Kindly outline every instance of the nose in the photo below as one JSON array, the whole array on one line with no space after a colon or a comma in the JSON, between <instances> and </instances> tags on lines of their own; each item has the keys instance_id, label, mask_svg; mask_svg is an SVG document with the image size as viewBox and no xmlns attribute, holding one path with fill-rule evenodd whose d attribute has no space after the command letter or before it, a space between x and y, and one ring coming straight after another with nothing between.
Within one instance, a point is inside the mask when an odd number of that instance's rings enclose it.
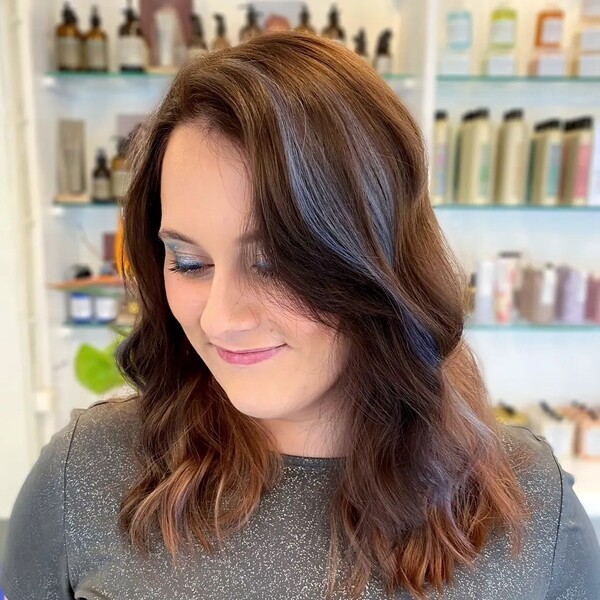
<instances>
[{"instance_id":1,"label":"nose","mask_svg":"<svg viewBox=\"0 0 600 600\"><path fill-rule=\"evenodd\" d=\"M239 275L215 268L214 273L210 286L210 290L200 318L200 324L208 339L223 341L223 345L236 344L236 334L255 329L259 326L261 317L260 304L252 294Z\"/></svg>"}]
</instances>

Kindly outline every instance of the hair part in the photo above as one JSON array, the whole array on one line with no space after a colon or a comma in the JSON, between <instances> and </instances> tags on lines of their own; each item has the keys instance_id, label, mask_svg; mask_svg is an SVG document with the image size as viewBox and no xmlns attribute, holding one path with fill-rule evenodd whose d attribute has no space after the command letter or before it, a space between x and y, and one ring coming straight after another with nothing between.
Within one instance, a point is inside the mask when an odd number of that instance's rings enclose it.
<instances>
[{"instance_id":1,"label":"hair part","mask_svg":"<svg viewBox=\"0 0 600 600\"><path fill-rule=\"evenodd\" d=\"M159 107L138 132L132 152L133 178L124 206L125 253L131 265L131 281L141 301L141 312L131 335L119 348L118 363L125 376L138 390L142 426L137 453L143 468L139 478L123 498L119 520L131 543L143 551L154 528L158 528L174 560L184 544L196 539L211 553L232 532L244 526L258 506L263 493L276 485L284 470L274 440L260 422L237 411L190 344L167 304L163 276L164 250L157 237L161 219L160 172L167 143L176 126L191 126L223 136L239 149L251 176L253 205L246 229L259 231L260 245L275 270L271 282L248 280L288 310L297 311L332 329L349 347L337 387L349 425L341 445L344 458L332 496L328 598L343 584L349 584L358 599L372 575L380 578L389 597L401 586L420 599L429 585L440 590L452 581L456 565L471 565L496 528L511 536L514 557L520 552L527 509L524 496L501 441L479 368L463 337L465 276L443 237L428 196L426 152L418 125L395 93L362 59L334 42L298 33L275 33L191 60L180 70Z\"/></svg>"}]
</instances>

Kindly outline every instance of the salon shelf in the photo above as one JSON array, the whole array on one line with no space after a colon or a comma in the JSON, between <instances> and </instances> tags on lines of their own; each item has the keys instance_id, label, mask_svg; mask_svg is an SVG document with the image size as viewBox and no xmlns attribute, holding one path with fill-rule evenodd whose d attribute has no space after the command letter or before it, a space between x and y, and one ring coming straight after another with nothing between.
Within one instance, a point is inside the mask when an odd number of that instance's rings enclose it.
<instances>
[{"instance_id":1,"label":"salon shelf","mask_svg":"<svg viewBox=\"0 0 600 600\"><path fill-rule=\"evenodd\" d=\"M80 201L74 202L53 201L51 205L51 209L53 213L60 214L65 210L96 209L110 209L115 210L121 205L117 202L112 201L102 202L94 202L89 200L89 197L86 197Z\"/></svg>"},{"instance_id":2,"label":"salon shelf","mask_svg":"<svg viewBox=\"0 0 600 600\"><path fill-rule=\"evenodd\" d=\"M433 206L435 210L443 212L459 212L463 211L488 212L518 212L555 213L559 214L572 213L582 213L586 214L595 213L600 213L600 205L590 205L578 206L564 205L548 206L527 204L515 205L501 205L497 204L473 205L452 203L450 204L442 204Z\"/></svg>"},{"instance_id":3,"label":"salon shelf","mask_svg":"<svg viewBox=\"0 0 600 600\"><path fill-rule=\"evenodd\" d=\"M124 287L124 282L120 277L110 276L97 276L95 277L91 277L71 280L59 283L49 284L49 288L59 291L68 292L85 291L89 293L92 293L96 291L104 291L105 294L107 288L114 288L119 289Z\"/></svg>"},{"instance_id":4,"label":"salon shelf","mask_svg":"<svg viewBox=\"0 0 600 600\"><path fill-rule=\"evenodd\" d=\"M481 332L514 332L518 331L533 332L578 333L583 332L600 333L600 324L591 323L580 325L572 325L557 323L546 325L539 325L523 322L518 322L506 325L498 324L486 324L468 323L465 328L470 331Z\"/></svg>"},{"instance_id":5,"label":"salon shelf","mask_svg":"<svg viewBox=\"0 0 600 600\"><path fill-rule=\"evenodd\" d=\"M543 77L521 76L501 76L493 77L481 75L459 76L439 75L437 78L439 83L468 82L492 85L510 83L517 83L526 85L549 84L554 84L558 83L565 84L589 84L591 85L600 83L600 77L575 77L571 76L563 77Z\"/></svg>"}]
</instances>

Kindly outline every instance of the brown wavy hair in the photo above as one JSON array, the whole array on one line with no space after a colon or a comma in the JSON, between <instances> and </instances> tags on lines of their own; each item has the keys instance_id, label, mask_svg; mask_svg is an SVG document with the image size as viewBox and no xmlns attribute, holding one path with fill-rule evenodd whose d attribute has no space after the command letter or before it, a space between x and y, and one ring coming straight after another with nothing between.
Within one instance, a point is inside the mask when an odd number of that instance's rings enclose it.
<instances>
[{"instance_id":1,"label":"brown wavy hair","mask_svg":"<svg viewBox=\"0 0 600 600\"><path fill-rule=\"evenodd\" d=\"M523 522L530 512L508 455L477 364L463 337L465 276L443 238L428 196L426 151L418 125L395 93L362 59L334 42L298 33L275 33L192 60L179 71L161 103L136 134L132 150L133 180L123 208L125 252L131 264L130 282L141 300L141 312L132 332L117 352L119 367L138 392L141 430L137 452L144 468L121 502L120 523L134 547L146 551L150 532L157 527L174 560L184 544L198 540L209 553L248 522L265 492L281 478L283 463L272 438L259 421L237 411L194 350L168 307L163 278L164 248L157 236L161 219L160 186L161 164L171 132L179 125L193 125L225 135L242 153L252 180L253 206L250 227L258 230L261 247L275 270L268 287L293 307L343 336L348 348L338 385L348 423L332 496L328 599L340 584L340 566L347 565L354 598L359 598L371 576L381 577L388 597L402 586L421 599L429 584L440 591L452 581L456 565L470 565L496 530L510 536L515 558L522 548Z\"/></svg>"}]
</instances>

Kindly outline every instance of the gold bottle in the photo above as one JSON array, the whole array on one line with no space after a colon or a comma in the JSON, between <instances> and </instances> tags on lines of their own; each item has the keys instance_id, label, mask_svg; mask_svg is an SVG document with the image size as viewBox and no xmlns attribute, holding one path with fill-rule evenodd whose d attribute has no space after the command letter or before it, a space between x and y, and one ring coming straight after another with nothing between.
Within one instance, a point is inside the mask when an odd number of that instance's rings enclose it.
<instances>
[{"instance_id":1,"label":"gold bottle","mask_svg":"<svg viewBox=\"0 0 600 600\"><path fill-rule=\"evenodd\" d=\"M230 47L231 45L226 35L226 29L224 17L222 14L215 14L214 17L217 22L217 35L212 45L212 50L219 50Z\"/></svg>"},{"instance_id":2,"label":"gold bottle","mask_svg":"<svg viewBox=\"0 0 600 600\"><path fill-rule=\"evenodd\" d=\"M245 42L260 34L261 30L257 23L258 14L256 10L252 4L247 4L247 24L240 30L240 34L239 36L240 42Z\"/></svg>"},{"instance_id":3,"label":"gold bottle","mask_svg":"<svg viewBox=\"0 0 600 600\"><path fill-rule=\"evenodd\" d=\"M143 37L140 21L131 5L131 0L128 0L128 7L124 9L125 21L119 28L118 35L118 62L120 70L126 72L142 72L146 70L147 58L147 52L146 43Z\"/></svg>"},{"instance_id":4,"label":"gold bottle","mask_svg":"<svg viewBox=\"0 0 600 600\"><path fill-rule=\"evenodd\" d=\"M106 33L102 29L97 7L93 5L91 19L91 30L86 34L84 42L85 54L85 67L87 71L104 72L108 71L108 38Z\"/></svg>"},{"instance_id":5,"label":"gold bottle","mask_svg":"<svg viewBox=\"0 0 600 600\"><path fill-rule=\"evenodd\" d=\"M333 4L329 13L329 22L328 26L323 29L322 34L323 36L334 40L339 42L343 44L345 43L345 34L344 30L340 27L339 22L339 12L336 5Z\"/></svg>"},{"instance_id":6,"label":"gold bottle","mask_svg":"<svg viewBox=\"0 0 600 600\"><path fill-rule=\"evenodd\" d=\"M191 57L203 54L209 51L204 37L202 22L201 18L196 14L191 14L192 28L192 35L188 49L188 57Z\"/></svg>"},{"instance_id":7,"label":"gold bottle","mask_svg":"<svg viewBox=\"0 0 600 600\"><path fill-rule=\"evenodd\" d=\"M82 36L80 31L77 26L77 18L75 13L66 1L62 12L63 22L56 28L56 34L57 68L61 71L80 71L83 65L82 54Z\"/></svg>"},{"instance_id":8,"label":"gold bottle","mask_svg":"<svg viewBox=\"0 0 600 600\"><path fill-rule=\"evenodd\" d=\"M97 151L96 158L96 167L93 172L92 177L92 201L97 202L109 202L113 201L113 192L111 182L111 174L107 164L107 158L104 150L101 149Z\"/></svg>"},{"instance_id":9,"label":"gold bottle","mask_svg":"<svg viewBox=\"0 0 600 600\"><path fill-rule=\"evenodd\" d=\"M302 10L300 14L300 23L295 29L300 32L315 34L316 32L310 23L310 14L308 8L305 3Z\"/></svg>"},{"instance_id":10,"label":"gold bottle","mask_svg":"<svg viewBox=\"0 0 600 600\"><path fill-rule=\"evenodd\" d=\"M119 136L117 146L117 153L113 158L111 162L111 169L112 175L111 179L112 185L112 195L115 201L120 202L124 199L128 189L131 175L129 162L126 155L128 143L128 139Z\"/></svg>"}]
</instances>

